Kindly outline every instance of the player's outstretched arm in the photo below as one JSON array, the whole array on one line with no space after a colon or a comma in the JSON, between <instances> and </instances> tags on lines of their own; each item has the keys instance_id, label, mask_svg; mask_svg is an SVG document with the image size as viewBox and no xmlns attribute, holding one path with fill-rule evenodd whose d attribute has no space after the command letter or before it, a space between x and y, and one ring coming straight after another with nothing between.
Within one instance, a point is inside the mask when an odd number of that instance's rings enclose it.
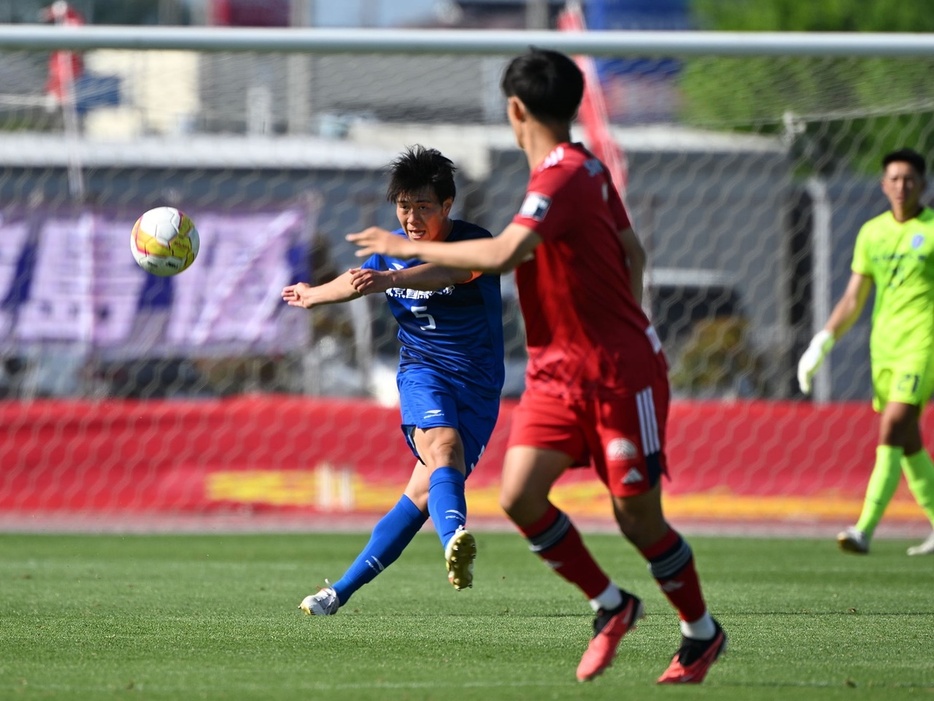
<instances>
[{"instance_id":1,"label":"player's outstretched arm","mask_svg":"<svg viewBox=\"0 0 934 701\"><path fill-rule=\"evenodd\" d=\"M352 281L352 271L347 271L333 280L318 286L313 286L303 282L287 286L281 292L282 299L290 306L299 307L310 309L318 305L345 302L361 296L354 287Z\"/></svg>"},{"instance_id":2,"label":"player's outstretched arm","mask_svg":"<svg viewBox=\"0 0 934 701\"><path fill-rule=\"evenodd\" d=\"M476 276L468 271L431 264L423 264L400 270L384 271L369 269L351 269L352 285L359 294L365 295L383 292L391 288L402 288L433 291L468 281Z\"/></svg>"},{"instance_id":3,"label":"player's outstretched arm","mask_svg":"<svg viewBox=\"0 0 934 701\"><path fill-rule=\"evenodd\" d=\"M379 254L405 259L418 258L424 261L453 268L490 273L508 272L530 257L541 239L535 231L517 224L510 224L500 235L490 239L475 239L453 242L414 241L394 235L387 231L374 227L345 237L348 241L358 246L357 257Z\"/></svg>"},{"instance_id":4,"label":"player's outstretched arm","mask_svg":"<svg viewBox=\"0 0 934 701\"><path fill-rule=\"evenodd\" d=\"M814 336L799 361L797 371L799 386L803 394L810 394L812 379L835 344L852 326L859 317L865 305L872 287L872 278L853 272L844 293L836 304L824 328Z\"/></svg>"}]
</instances>

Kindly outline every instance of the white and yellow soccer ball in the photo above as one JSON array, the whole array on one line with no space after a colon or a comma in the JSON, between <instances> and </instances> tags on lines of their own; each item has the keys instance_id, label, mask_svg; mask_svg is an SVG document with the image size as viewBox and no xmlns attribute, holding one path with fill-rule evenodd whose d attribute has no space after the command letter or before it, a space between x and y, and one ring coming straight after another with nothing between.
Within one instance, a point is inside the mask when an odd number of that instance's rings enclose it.
<instances>
[{"instance_id":1,"label":"white and yellow soccer ball","mask_svg":"<svg viewBox=\"0 0 934 701\"><path fill-rule=\"evenodd\" d=\"M163 206L146 211L135 223L131 231L130 244L133 257L142 269L152 274L163 277L175 275L184 271L193 263L198 254L200 246L200 237L192 219L174 207Z\"/></svg>"}]
</instances>

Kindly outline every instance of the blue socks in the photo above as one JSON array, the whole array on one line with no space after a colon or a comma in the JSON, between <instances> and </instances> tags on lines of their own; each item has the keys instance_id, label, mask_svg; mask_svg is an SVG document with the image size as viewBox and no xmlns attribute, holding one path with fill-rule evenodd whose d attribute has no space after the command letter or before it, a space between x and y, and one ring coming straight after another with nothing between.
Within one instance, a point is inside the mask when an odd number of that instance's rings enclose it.
<instances>
[{"instance_id":1,"label":"blue socks","mask_svg":"<svg viewBox=\"0 0 934 701\"><path fill-rule=\"evenodd\" d=\"M396 504L376 525L367 544L341 578L332 585L337 595L341 605L345 605L356 591L369 582L396 560L418 532L429 516L422 513L407 496L403 495ZM428 510L444 548L458 527L466 524L465 477L456 469L442 466L431 474L429 486Z\"/></svg>"},{"instance_id":2,"label":"blue socks","mask_svg":"<svg viewBox=\"0 0 934 701\"><path fill-rule=\"evenodd\" d=\"M428 510L436 530L441 540L441 544L444 548L458 527L465 526L466 518L465 476L455 469L450 467L440 467L432 472L430 477L428 501Z\"/></svg>"},{"instance_id":3,"label":"blue socks","mask_svg":"<svg viewBox=\"0 0 934 701\"><path fill-rule=\"evenodd\" d=\"M341 578L332 585L341 604L345 605L353 594L365 584L371 581L381 572L396 560L418 532L427 519L427 515L422 513L407 496L403 495L397 503L375 526L368 543Z\"/></svg>"}]
</instances>

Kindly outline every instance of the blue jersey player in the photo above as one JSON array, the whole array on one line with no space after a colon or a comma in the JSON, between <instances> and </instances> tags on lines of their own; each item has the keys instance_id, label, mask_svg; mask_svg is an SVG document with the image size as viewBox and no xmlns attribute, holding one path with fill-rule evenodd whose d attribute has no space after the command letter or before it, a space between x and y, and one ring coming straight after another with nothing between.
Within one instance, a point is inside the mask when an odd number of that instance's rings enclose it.
<instances>
[{"instance_id":1,"label":"blue jersey player","mask_svg":"<svg viewBox=\"0 0 934 701\"><path fill-rule=\"evenodd\" d=\"M353 594L396 560L430 515L443 547L449 580L457 591L472 586L473 564L477 550L475 538L466 528L465 480L481 456L496 423L504 374L502 308L499 277L374 254L358 269L351 269L330 282L316 286L300 283L283 288L282 297L289 305L306 308L346 301L367 294L383 292L398 323L401 348L397 384L399 390L403 433L417 460L404 493L394 507L377 523L367 545L339 580L304 599L299 607L308 615L333 615ZM414 145L392 162L387 197L395 205L400 227L394 234L414 240L453 241L492 237L486 229L449 217L455 196L454 165L438 151Z\"/></svg>"}]
</instances>

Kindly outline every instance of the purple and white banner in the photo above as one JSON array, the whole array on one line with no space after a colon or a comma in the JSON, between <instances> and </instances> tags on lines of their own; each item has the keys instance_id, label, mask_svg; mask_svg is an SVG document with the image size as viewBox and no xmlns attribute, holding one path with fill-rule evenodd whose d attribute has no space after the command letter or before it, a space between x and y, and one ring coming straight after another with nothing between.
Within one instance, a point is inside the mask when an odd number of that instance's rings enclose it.
<instances>
[{"instance_id":1,"label":"purple and white banner","mask_svg":"<svg viewBox=\"0 0 934 701\"><path fill-rule=\"evenodd\" d=\"M139 269L129 251L129 234L133 222L113 214L90 211L45 216L0 214L0 337L5 348L50 343L74 345L115 357L136 357L167 354L206 355L230 352L281 352L299 347L308 342L308 323L304 315L286 314L279 294L283 286L297 280L308 280L309 237L315 226L306 210L291 209L267 212L190 212L201 237L200 255L191 268L176 277L158 278Z\"/></svg>"}]
</instances>

